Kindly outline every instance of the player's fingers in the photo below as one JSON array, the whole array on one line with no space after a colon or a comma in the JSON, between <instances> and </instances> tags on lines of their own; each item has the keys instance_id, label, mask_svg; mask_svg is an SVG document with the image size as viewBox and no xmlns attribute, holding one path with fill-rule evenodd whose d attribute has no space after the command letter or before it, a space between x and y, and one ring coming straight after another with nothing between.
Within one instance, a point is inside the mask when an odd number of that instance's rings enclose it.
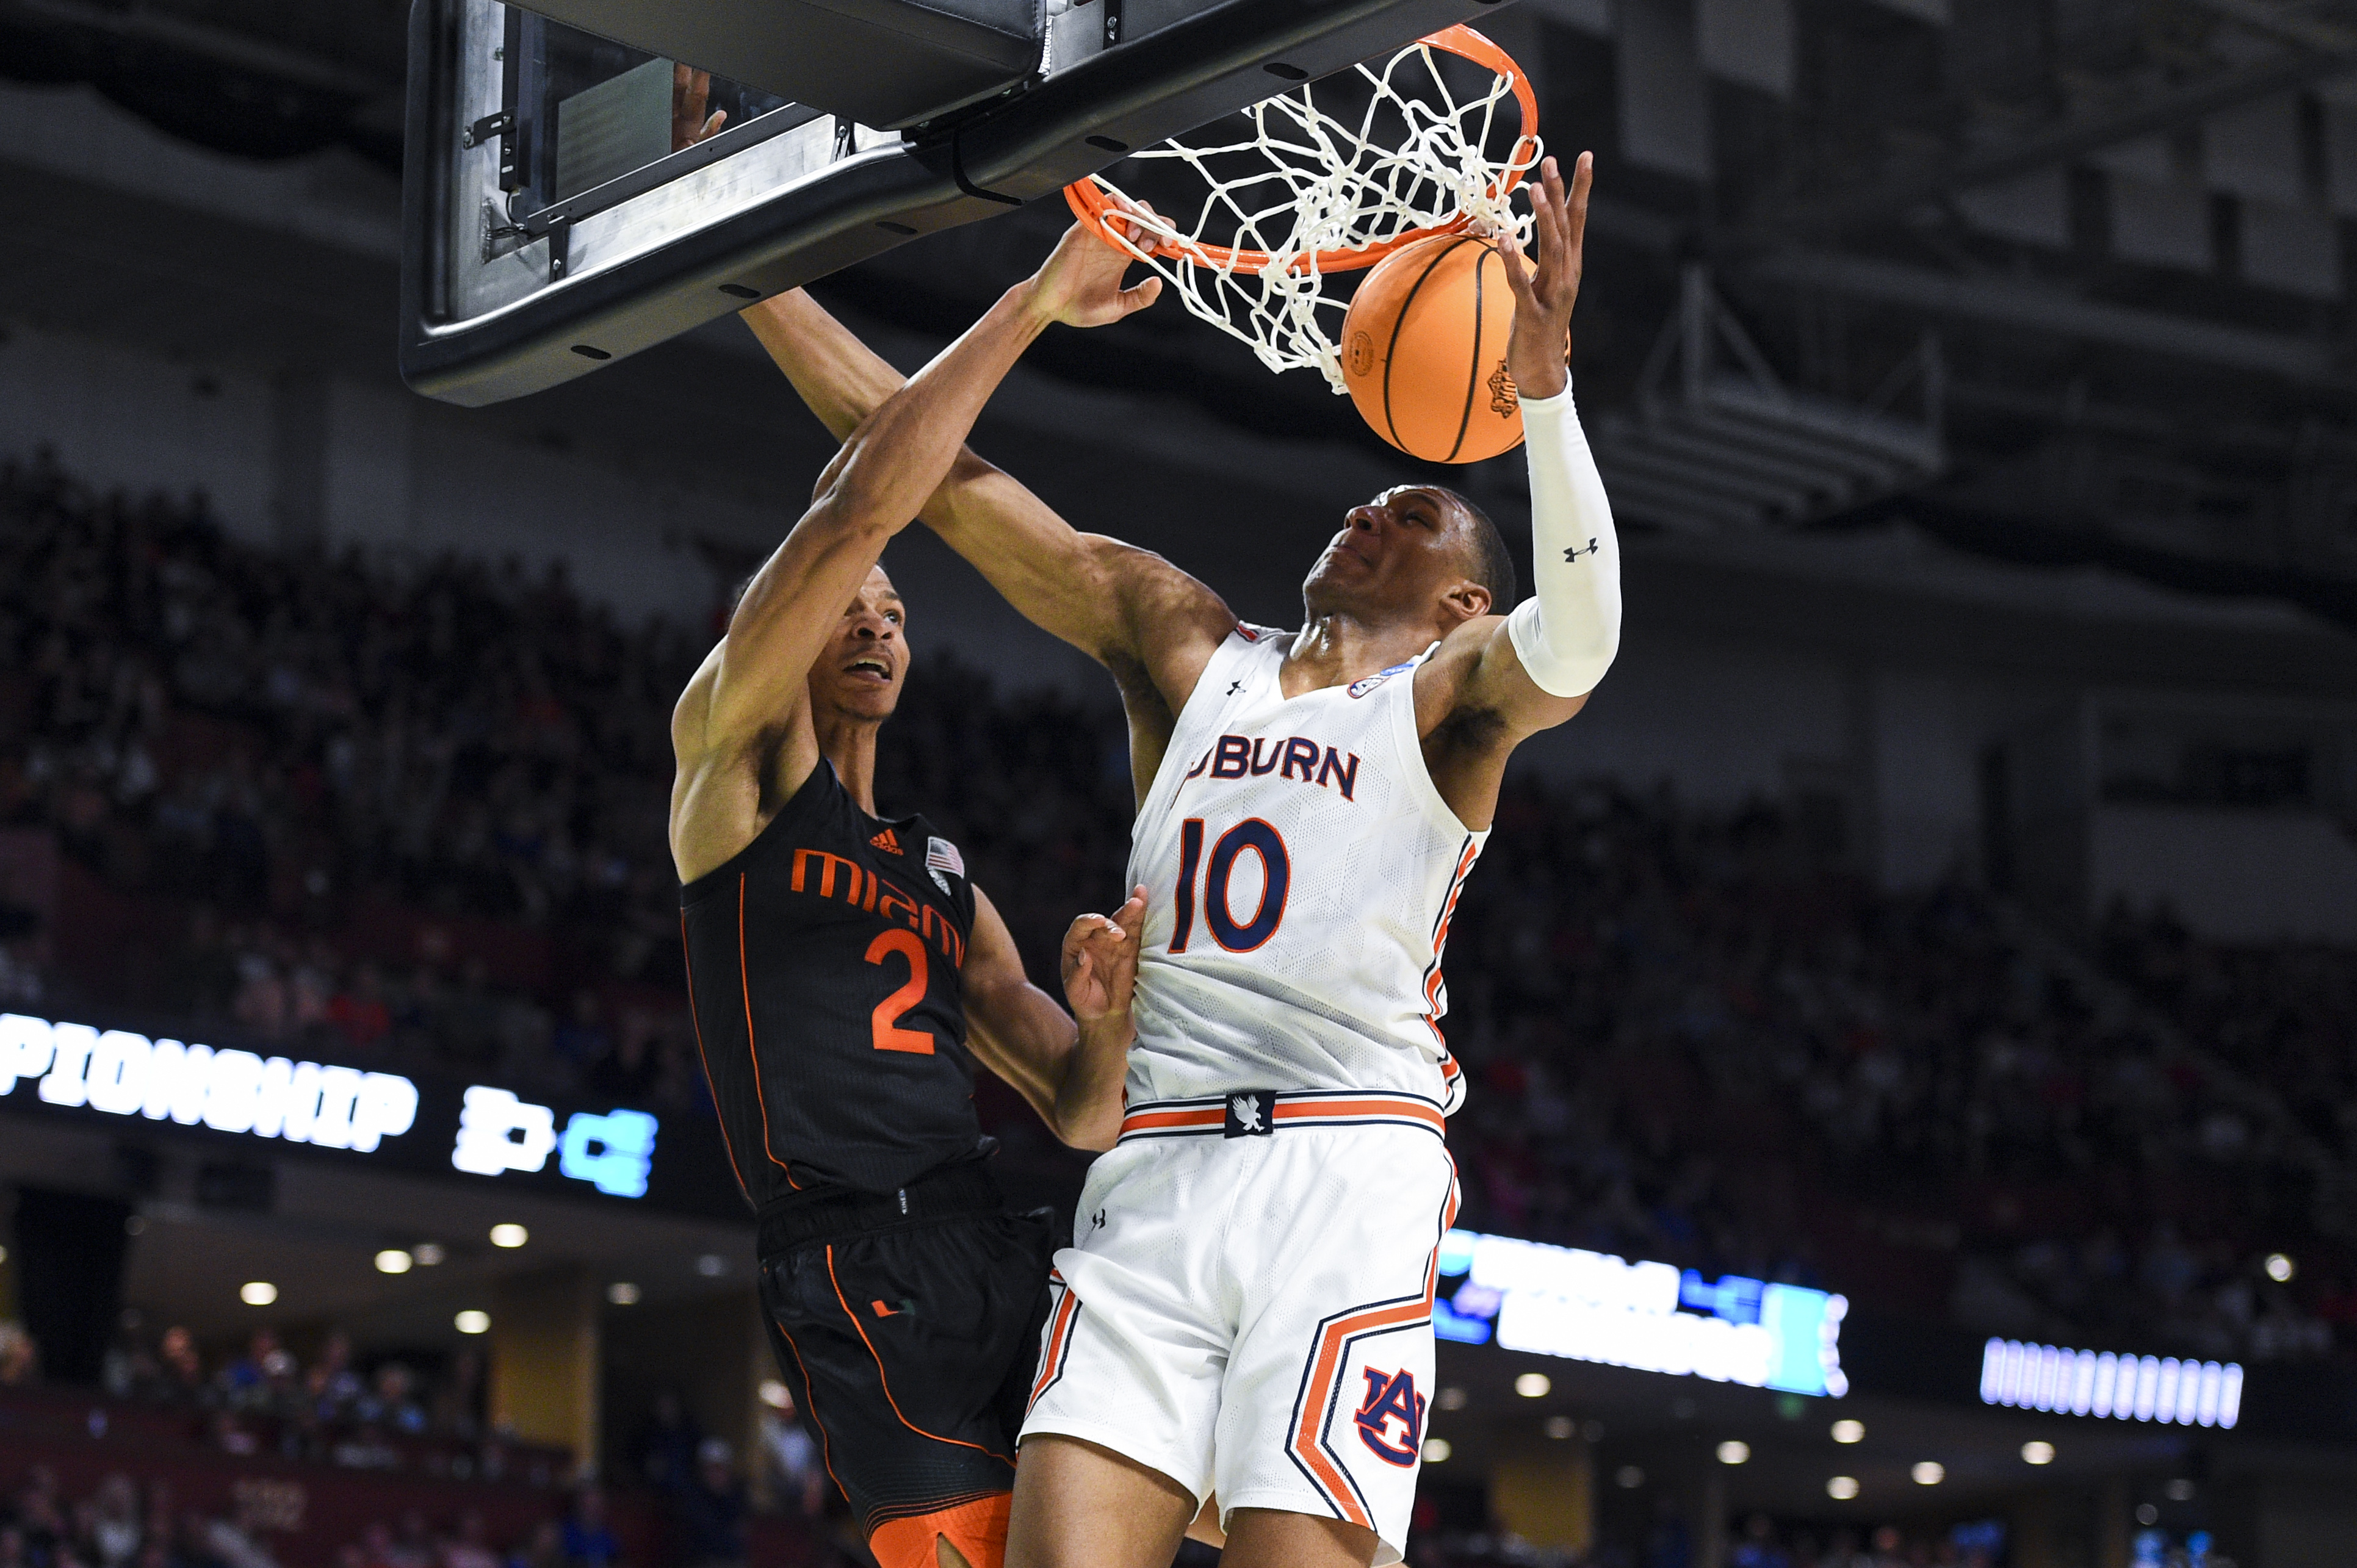
<instances>
[{"instance_id":1,"label":"player's fingers","mask_svg":"<svg viewBox=\"0 0 2357 1568\"><path fill-rule=\"evenodd\" d=\"M1499 246L1502 268L1511 292L1518 306L1535 303L1533 294L1533 284L1536 274L1517 235L1509 229L1501 233Z\"/></svg>"},{"instance_id":2,"label":"player's fingers","mask_svg":"<svg viewBox=\"0 0 2357 1568\"><path fill-rule=\"evenodd\" d=\"M1138 284L1123 290L1119 296L1125 315L1148 307L1155 303L1162 290L1162 280L1157 276L1148 276Z\"/></svg>"}]
</instances>

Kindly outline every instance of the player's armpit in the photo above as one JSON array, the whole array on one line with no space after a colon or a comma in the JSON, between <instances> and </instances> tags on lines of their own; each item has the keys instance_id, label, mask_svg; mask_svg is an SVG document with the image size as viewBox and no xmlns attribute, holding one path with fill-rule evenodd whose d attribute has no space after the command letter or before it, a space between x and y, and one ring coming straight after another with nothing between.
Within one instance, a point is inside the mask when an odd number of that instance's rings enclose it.
<instances>
[{"instance_id":1,"label":"player's armpit","mask_svg":"<svg viewBox=\"0 0 2357 1568\"><path fill-rule=\"evenodd\" d=\"M1533 734L1567 721L1584 707L1587 695L1560 698L1541 689L1523 669L1503 617L1487 616L1460 625L1415 673L1417 725L1428 774L1443 800L1466 827L1476 832L1491 825L1507 763L1516 746Z\"/></svg>"}]
</instances>

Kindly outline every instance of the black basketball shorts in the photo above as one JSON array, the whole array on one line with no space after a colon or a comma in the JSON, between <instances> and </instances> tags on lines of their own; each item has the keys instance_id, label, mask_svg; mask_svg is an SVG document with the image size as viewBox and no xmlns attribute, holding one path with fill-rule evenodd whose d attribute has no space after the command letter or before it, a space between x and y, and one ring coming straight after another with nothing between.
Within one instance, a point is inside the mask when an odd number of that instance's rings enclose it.
<instances>
[{"instance_id":1,"label":"black basketball shorts","mask_svg":"<svg viewBox=\"0 0 2357 1568\"><path fill-rule=\"evenodd\" d=\"M884 1568L933 1568L936 1536L947 1536L976 1568L999 1568L1017 1442L1047 1307L1047 1284L1057 1230L1049 1214L1009 1215L995 1185L977 1165L939 1171L894 1195L810 1195L762 1216L759 1286L773 1351L833 1478L844 1492Z\"/></svg>"}]
</instances>

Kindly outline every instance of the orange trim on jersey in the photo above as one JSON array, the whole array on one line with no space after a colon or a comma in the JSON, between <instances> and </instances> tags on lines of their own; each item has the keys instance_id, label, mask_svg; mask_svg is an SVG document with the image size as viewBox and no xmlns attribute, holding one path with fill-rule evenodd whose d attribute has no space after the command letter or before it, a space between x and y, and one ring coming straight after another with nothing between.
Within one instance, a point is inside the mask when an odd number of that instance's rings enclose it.
<instances>
[{"instance_id":1,"label":"orange trim on jersey","mask_svg":"<svg viewBox=\"0 0 2357 1568\"><path fill-rule=\"evenodd\" d=\"M1438 1022L1440 1005L1439 997L1444 983L1441 961L1455 908L1474 864L1480 852L1480 845L1469 834L1452 877L1434 929L1432 959L1426 972L1423 992L1427 1009L1425 1020L1436 1037L1445 1045L1445 1036Z\"/></svg>"},{"instance_id":2,"label":"orange trim on jersey","mask_svg":"<svg viewBox=\"0 0 2357 1568\"><path fill-rule=\"evenodd\" d=\"M877 1364L879 1380L888 1403L902 1424L912 1432L934 1441L969 1447L1011 1464L1011 1459L982 1444L969 1441L942 1436L917 1426L906 1418L892 1393L883 1364L863 1324L848 1304L836 1275L833 1248L830 1243L824 1250L831 1284L844 1311Z\"/></svg>"},{"instance_id":3,"label":"orange trim on jersey","mask_svg":"<svg viewBox=\"0 0 2357 1568\"><path fill-rule=\"evenodd\" d=\"M1437 1243L1428 1260L1422 1296L1346 1316L1328 1324L1321 1329L1307 1385L1325 1391L1314 1404L1307 1402L1286 1446L1345 1520L1371 1530L1376 1529L1349 1477L1320 1446L1320 1435L1333 1412L1348 1341L1360 1334L1410 1326L1429 1319L1437 1286ZM1445 1235L1458 1210L1458 1186L1452 1159L1449 1188L1444 1206L1439 1232Z\"/></svg>"},{"instance_id":4,"label":"orange trim on jersey","mask_svg":"<svg viewBox=\"0 0 2357 1568\"><path fill-rule=\"evenodd\" d=\"M747 875L740 873L738 926L740 958L740 981L743 990L748 1051L753 1068L753 1079L761 1117L764 1154L785 1174L791 1188L799 1188L788 1164L777 1159L770 1142L770 1129L749 995L749 970L745 932Z\"/></svg>"},{"instance_id":5,"label":"orange trim on jersey","mask_svg":"<svg viewBox=\"0 0 2357 1568\"><path fill-rule=\"evenodd\" d=\"M1138 1131L1196 1127L1206 1128L1222 1128L1225 1123L1225 1107L1216 1107L1209 1110L1158 1112L1141 1112L1125 1116L1120 1126L1120 1133L1126 1134Z\"/></svg>"},{"instance_id":6,"label":"orange trim on jersey","mask_svg":"<svg viewBox=\"0 0 2357 1568\"><path fill-rule=\"evenodd\" d=\"M689 950L684 908L681 913L683 965L688 982L692 1027L696 1040L700 1062L706 1075L707 1086L712 1091L716 1104L718 1092L713 1079L696 1008L692 954ZM725 1150L740 1189L749 1193L738 1165L724 1118L720 1122Z\"/></svg>"},{"instance_id":7,"label":"orange trim on jersey","mask_svg":"<svg viewBox=\"0 0 2357 1568\"><path fill-rule=\"evenodd\" d=\"M1067 1286L1049 1326L1047 1344L1043 1352L1042 1363L1027 1403L1027 1412L1060 1373L1070 1345L1071 1325L1076 1317L1080 1304L1077 1294Z\"/></svg>"},{"instance_id":8,"label":"orange trim on jersey","mask_svg":"<svg viewBox=\"0 0 2357 1568\"><path fill-rule=\"evenodd\" d=\"M1445 1132L1446 1117L1426 1101L1390 1096L1372 1096L1359 1099L1287 1101L1280 1097L1272 1114L1275 1123L1309 1123L1335 1120L1361 1121L1372 1116L1406 1117Z\"/></svg>"},{"instance_id":9,"label":"orange trim on jersey","mask_svg":"<svg viewBox=\"0 0 2357 1568\"><path fill-rule=\"evenodd\" d=\"M1011 1503L1011 1491L984 1494L955 1505L920 1514L897 1516L877 1526L868 1537L868 1548L882 1568L938 1568L938 1540L947 1540L973 1568L1003 1568Z\"/></svg>"},{"instance_id":10,"label":"orange trim on jersey","mask_svg":"<svg viewBox=\"0 0 2357 1568\"><path fill-rule=\"evenodd\" d=\"M1311 1091L1276 1094L1271 1124L1308 1127L1385 1121L1422 1126L1445 1136L1447 1117L1440 1108L1426 1099L1377 1092L1356 1094ZM1123 1117L1117 1137L1223 1134L1228 1122L1225 1096L1206 1104L1152 1103Z\"/></svg>"},{"instance_id":11,"label":"orange trim on jersey","mask_svg":"<svg viewBox=\"0 0 2357 1568\"><path fill-rule=\"evenodd\" d=\"M832 1469L831 1457L831 1440L821 1419L815 1410L813 1387L798 1348L781 1325L777 1325L780 1337L794 1358L797 1370L801 1373L804 1387L803 1409L813 1425L818 1429L822 1443L823 1465L831 1479L848 1500L848 1493Z\"/></svg>"}]
</instances>

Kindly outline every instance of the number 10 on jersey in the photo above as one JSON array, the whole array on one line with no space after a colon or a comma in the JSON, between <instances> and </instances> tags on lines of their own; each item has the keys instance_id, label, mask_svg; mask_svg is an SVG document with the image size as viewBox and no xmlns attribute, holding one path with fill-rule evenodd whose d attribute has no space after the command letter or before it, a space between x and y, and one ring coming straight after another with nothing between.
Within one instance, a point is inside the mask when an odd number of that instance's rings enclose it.
<instances>
[{"instance_id":1,"label":"number 10 on jersey","mask_svg":"<svg viewBox=\"0 0 2357 1568\"><path fill-rule=\"evenodd\" d=\"M1193 938L1198 907L1197 874L1201 873L1200 907L1203 926L1220 948L1232 952L1250 952L1272 939L1281 923L1289 889L1290 860L1281 833L1265 820L1251 817L1221 832L1205 857L1205 820L1191 817L1181 823L1179 875L1175 894L1175 925L1168 950L1173 956L1186 952ZM1230 883L1237 860L1245 854L1258 855L1264 874L1259 901L1247 919L1238 920L1230 896Z\"/></svg>"}]
</instances>

